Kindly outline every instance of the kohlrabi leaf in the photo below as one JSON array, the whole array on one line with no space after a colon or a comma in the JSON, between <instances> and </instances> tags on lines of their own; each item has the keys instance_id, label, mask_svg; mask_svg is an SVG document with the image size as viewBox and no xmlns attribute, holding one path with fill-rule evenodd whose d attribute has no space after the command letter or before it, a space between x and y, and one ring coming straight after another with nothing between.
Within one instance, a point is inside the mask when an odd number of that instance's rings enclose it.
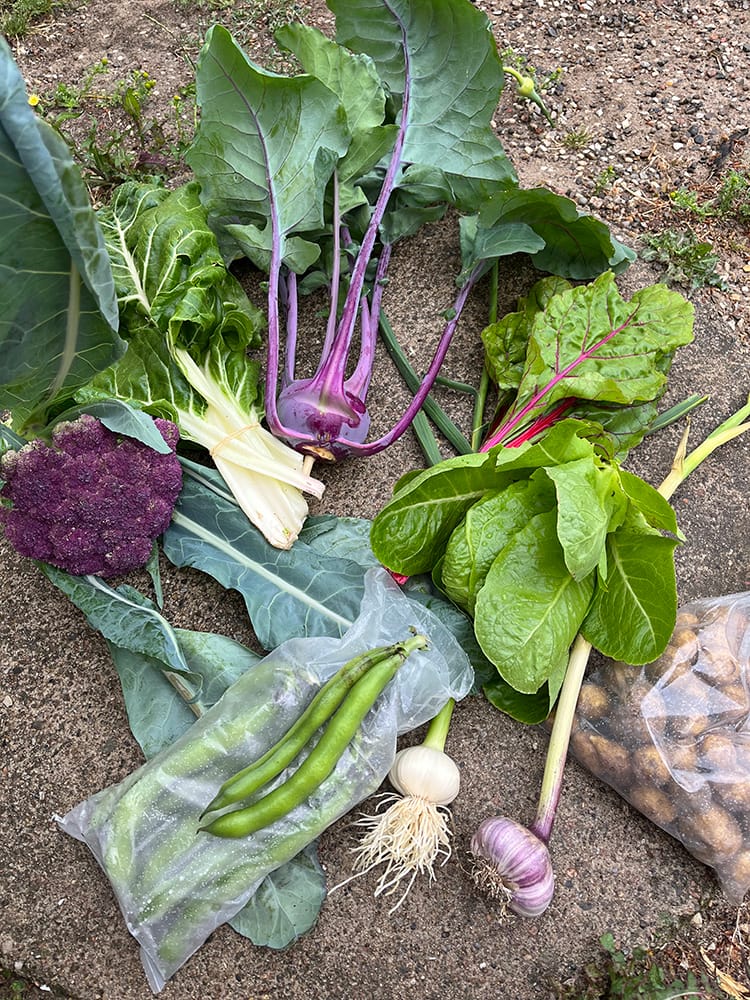
<instances>
[{"instance_id":1,"label":"kohlrabi leaf","mask_svg":"<svg viewBox=\"0 0 750 1000\"><path fill-rule=\"evenodd\" d=\"M536 693L547 680L550 685L550 697L555 698L565 670L569 649L585 616L594 588L594 575L577 582L569 573L556 532L556 514L551 511L536 515L512 538L493 563L477 596L475 608L475 632L484 653L496 666L502 677L517 691L528 694Z\"/></svg>"},{"instance_id":2,"label":"kohlrabi leaf","mask_svg":"<svg viewBox=\"0 0 750 1000\"><path fill-rule=\"evenodd\" d=\"M589 280L607 270L620 271L635 259L635 254L615 239L605 224L587 215L581 214L573 202L544 188L498 191L487 200L480 210L477 230L472 252L478 260L494 257L492 249L507 225L521 223L532 228L545 244L532 255L535 266L556 275L576 280Z\"/></svg>"},{"instance_id":3,"label":"kohlrabi leaf","mask_svg":"<svg viewBox=\"0 0 750 1000\"><path fill-rule=\"evenodd\" d=\"M357 180L388 153L395 140L397 129L396 125L384 125L386 94L372 62L367 55L353 53L328 38L316 28L298 23L289 23L275 32L275 37L281 46L294 53L306 73L318 79L330 90L337 95L345 111L348 128L352 138L348 149L337 169L339 181Z\"/></svg>"},{"instance_id":4,"label":"kohlrabi leaf","mask_svg":"<svg viewBox=\"0 0 750 1000\"><path fill-rule=\"evenodd\" d=\"M353 51L369 55L389 93L400 101L404 141L401 162L431 166L459 178L483 179L501 186L515 185L516 176L490 124L505 79L487 17L463 0L382 0L327 0L336 17L336 40Z\"/></svg>"},{"instance_id":5,"label":"kohlrabi leaf","mask_svg":"<svg viewBox=\"0 0 750 1000\"><path fill-rule=\"evenodd\" d=\"M484 583L487 573L495 559L515 534L536 514L551 510L555 503L554 489L546 477L537 473L529 479L517 481L477 502L468 510L464 519L453 532L447 544L441 570L441 583L448 596L460 606L473 614L477 593Z\"/></svg>"},{"instance_id":6,"label":"kohlrabi leaf","mask_svg":"<svg viewBox=\"0 0 750 1000\"><path fill-rule=\"evenodd\" d=\"M125 346L117 334L118 312L110 264L86 188L64 140L30 108L23 80L5 40L0 38L0 235L0 410L9 409L13 426L23 434L44 428L52 411L57 412L71 400L76 389L121 354Z\"/></svg>"},{"instance_id":7,"label":"kohlrabi leaf","mask_svg":"<svg viewBox=\"0 0 750 1000\"><path fill-rule=\"evenodd\" d=\"M460 240L462 263L462 271L458 281L460 285L471 274L478 263L492 261L504 256L520 253L535 254L544 248L545 240L529 225L522 221L514 222L488 230L478 230L476 214L460 218Z\"/></svg>"},{"instance_id":8,"label":"kohlrabi leaf","mask_svg":"<svg viewBox=\"0 0 750 1000\"><path fill-rule=\"evenodd\" d=\"M287 947L310 929L316 922L320 908L326 896L326 879L317 857L317 846L315 842L308 846L293 859L267 876L249 902L229 923L234 930L253 941L256 945L279 949Z\"/></svg>"},{"instance_id":9,"label":"kohlrabi leaf","mask_svg":"<svg viewBox=\"0 0 750 1000\"><path fill-rule=\"evenodd\" d=\"M283 261L293 268L304 272L318 252L309 241L290 242L292 235L314 231L323 226L324 190L338 159L345 154L351 139L344 110L337 95L313 76L286 77L263 70L251 62L226 29L217 24L209 28L196 70L197 98L201 113L200 127L186 158L201 186L201 197L216 231L233 222L233 238L242 237L242 251L266 271L274 245Z\"/></svg>"},{"instance_id":10,"label":"kohlrabi leaf","mask_svg":"<svg viewBox=\"0 0 750 1000\"><path fill-rule=\"evenodd\" d=\"M661 655L674 629L677 604L676 582L673 553L678 540L650 532L644 533L623 528L610 534L607 540L607 576L598 585L589 611L581 627L582 635L604 655L635 665L650 663Z\"/></svg>"},{"instance_id":11,"label":"kohlrabi leaf","mask_svg":"<svg viewBox=\"0 0 750 1000\"><path fill-rule=\"evenodd\" d=\"M606 575L605 541L608 533L618 527L624 517L628 501L620 483L617 468L588 458L547 468L546 475L552 480L557 496L557 535L564 552L566 566L574 579L581 580L597 568Z\"/></svg>"},{"instance_id":12,"label":"kohlrabi leaf","mask_svg":"<svg viewBox=\"0 0 750 1000\"><path fill-rule=\"evenodd\" d=\"M239 508L188 476L163 541L165 554L177 566L192 566L211 575L225 587L238 590L243 596L255 633L263 647L271 650L289 637L302 635L342 635L357 616L364 591L364 569L349 559L322 555L299 540L288 550L275 548L250 526Z\"/></svg>"},{"instance_id":13,"label":"kohlrabi leaf","mask_svg":"<svg viewBox=\"0 0 750 1000\"><path fill-rule=\"evenodd\" d=\"M627 301L620 296L612 272L606 272L589 285L580 286L554 296L543 313L537 315L533 324L524 371L512 414L542 410L557 401L573 397L626 405L652 399L662 391L666 381L662 359L692 340L693 308L684 298L660 285L647 287ZM511 416L506 425L519 418Z\"/></svg>"}]
</instances>

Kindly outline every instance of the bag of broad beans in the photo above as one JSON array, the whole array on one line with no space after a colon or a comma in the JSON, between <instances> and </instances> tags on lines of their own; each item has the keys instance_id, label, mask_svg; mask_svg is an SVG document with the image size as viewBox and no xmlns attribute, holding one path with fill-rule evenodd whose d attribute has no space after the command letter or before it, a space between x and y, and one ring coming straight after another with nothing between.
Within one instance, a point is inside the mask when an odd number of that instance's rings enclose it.
<instances>
[{"instance_id":1,"label":"bag of broad beans","mask_svg":"<svg viewBox=\"0 0 750 1000\"><path fill-rule=\"evenodd\" d=\"M662 657L645 667L635 667L610 661L591 673L582 686L571 736L571 752L586 768L612 786L630 804L679 841L697 859L714 869L726 897L738 906L750 886L750 592L692 602L679 610L674 633Z\"/></svg>"}]
</instances>

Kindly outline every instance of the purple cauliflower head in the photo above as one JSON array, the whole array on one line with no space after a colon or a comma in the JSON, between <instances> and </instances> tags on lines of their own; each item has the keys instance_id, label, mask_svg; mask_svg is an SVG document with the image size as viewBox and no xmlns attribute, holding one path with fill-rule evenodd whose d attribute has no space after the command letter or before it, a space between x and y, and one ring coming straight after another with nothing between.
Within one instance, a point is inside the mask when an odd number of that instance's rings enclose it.
<instances>
[{"instance_id":1,"label":"purple cauliflower head","mask_svg":"<svg viewBox=\"0 0 750 1000\"><path fill-rule=\"evenodd\" d=\"M147 564L156 539L167 529L182 483L182 470L175 451L180 432L174 423L159 418L153 421L172 451L162 454L134 439L110 431L98 419L85 414L75 420L58 424L53 430L51 446L40 440L33 440L19 450L6 452L0 461L0 520L8 540L21 555L47 562L76 575L97 574L103 577L117 576Z\"/></svg>"}]
</instances>

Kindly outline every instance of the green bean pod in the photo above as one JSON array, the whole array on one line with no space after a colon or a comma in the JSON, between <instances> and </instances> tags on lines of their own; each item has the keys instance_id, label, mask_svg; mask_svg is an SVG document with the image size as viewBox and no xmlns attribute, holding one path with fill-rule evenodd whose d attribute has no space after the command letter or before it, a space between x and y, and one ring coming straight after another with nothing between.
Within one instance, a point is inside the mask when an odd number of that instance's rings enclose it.
<instances>
[{"instance_id":1,"label":"green bean pod","mask_svg":"<svg viewBox=\"0 0 750 1000\"><path fill-rule=\"evenodd\" d=\"M374 665L354 684L325 729L319 741L293 774L282 784L250 805L222 814L200 829L221 837L244 837L268 826L287 814L307 799L333 771L346 748L353 738L370 708L411 652L427 648L428 642L424 635L416 635L409 639L389 647L390 653Z\"/></svg>"},{"instance_id":2,"label":"green bean pod","mask_svg":"<svg viewBox=\"0 0 750 1000\"><path fill-rule=\"evenodd\" d=\"M214 798L205 809L202 816L242 801L280 774L298 755L315 733L332 715L342 702L354 684L376 663L393 652L393 647L384 646L372 649L351 659L321 687L305 710L276 744L269 749L260 757L225 781Z\"/></svg>"}]
</instances>

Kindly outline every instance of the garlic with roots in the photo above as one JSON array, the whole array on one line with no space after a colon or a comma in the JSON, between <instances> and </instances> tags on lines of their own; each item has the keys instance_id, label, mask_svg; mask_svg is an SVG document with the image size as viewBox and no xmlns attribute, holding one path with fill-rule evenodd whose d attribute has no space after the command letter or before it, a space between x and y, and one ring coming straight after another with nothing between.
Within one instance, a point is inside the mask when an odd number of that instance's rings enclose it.
<instances>
[{"instance_id":1,"label":"garlic with roots","mask_svg":"<svg viewBox=\"0 0 750 1000\"><path fill-rule=\"evenodd\" d=\"M397 753L388 777L398 794L384 793L380 805L388 808L371 816L364 816L356 822L367 831L355 850L356 855L354 879L381 865L385 866L373 895L390 894L402 888L404 881L408 880L398 901L390 912L394 912L405 899L419 874L427 873L430 879L434 879L434 865L441 856L443 865L451 855L449 805L458 795L460 787L460 773L456 764L443 750L455 701L451 699L431 722L424 742L420 745L403 749Z\"/></svg>"},{"instance_id":2,"label":"garlic with roots","mask_svg":"<svg viewBox=\"0 0 750 1000\"><path fill-rule=\"evenodd\" d=\"M514 820L504 817L489 817L481 823L471 840L471 851L475 859L473 878L477 886L508 909L520 916L532 918L539 916L547 909L554 893L554 874L547 845L530 830Z\"/></svg>"}]
</instances>

